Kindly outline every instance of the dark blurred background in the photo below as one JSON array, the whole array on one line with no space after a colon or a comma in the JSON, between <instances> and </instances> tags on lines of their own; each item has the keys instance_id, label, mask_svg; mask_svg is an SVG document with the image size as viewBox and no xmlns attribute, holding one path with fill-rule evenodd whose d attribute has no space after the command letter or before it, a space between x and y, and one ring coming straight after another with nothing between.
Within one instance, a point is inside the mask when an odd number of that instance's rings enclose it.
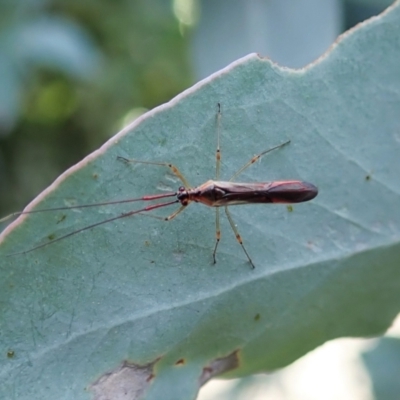
<instances>
[{"instance_id":1,"label":"dark blurred background","mask_svg":"<svg viewBox=\"0 0 400 400\"><path fill-rule=\"evenodd\" d=\"M167 101L202 78L253 51L269 57L283 66L301 67L315 59L327 49L340 32L384 8L391 1L385 0L368 1L308 0L294 1L270 0L218 0L84 0L1 0L0 8L0 216L20 209L46 187L64 170L98 147L125 125L144 112Z\"/></svg>"},{"instance_id":2,"label":"dark blurred background","mask_svg":"<svg viewBox=\"0 0 400 400\"><path fill-rule=\"evenodd\" d=\"M170 1L150 0L122 1L74 0L64 1L19 0L0 3L0 189L0 215L20 208L49 184L64 170L78 161L113 135L127 122L143 112L169 100L194 82L188 55L189 31L179 23Z\"/></svg>"}]
</instances>

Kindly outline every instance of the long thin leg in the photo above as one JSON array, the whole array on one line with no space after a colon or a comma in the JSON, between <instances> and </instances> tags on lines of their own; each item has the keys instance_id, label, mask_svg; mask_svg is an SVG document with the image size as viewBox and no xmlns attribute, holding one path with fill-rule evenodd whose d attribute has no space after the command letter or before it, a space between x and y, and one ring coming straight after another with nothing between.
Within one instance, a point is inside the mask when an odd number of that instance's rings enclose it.
<instances>
[{"instance_id":1,"label":"long thin leg","mask_svg":"<svg viewBox=\"0 0 400 400\"><path fill-rule=\"evenodd\" d=\"M255 267L250 257L243 244L242 238L241 237L238 231L230 214L228 210L228 207L225 207L225 212L226 214L232 229L238 242L241 246L249 261L253 269L255 268Z\"/></svg>"},{"instance_id":2,"label":"long thin leg","mask_svg":"<svg viewBox=\"0 0 400 400\"><path fill-rule=\"evenodd\" d=\"M184 210L187 206L188 205L182 205L181 207L167 217L162 217L155 215L149 214L142 212L139 213L139 214L144 216L153 218L158 219L164 221L169 221L173 219Z\"/></svg>"},{"instance_id":3,"label":"long thin leg","mask_svg":"<svg viewBox=\"0 0 400 400\"><path fill-rule=\"evenodd\" d=\"M213 259L214 265L216 262L216 254L218 245L220 241L221 236L220 225L219 211L219 207L216 207L216 240L215 247L213 253Z\"/></svg>"},{"instance_id":4,"label":"long thin leg","mask_svg":"<svg viewBox=\"0 0 400 400\"><path fill-rule=\"evenodd\" d=\"M158 162L144 161L133 159L128 159L124 157L118 156L117 155L117 159L121 160L127 163L137 163L154 165L163 166L169 168L173 174L179 178L185 187L186 188L190 188L190 186L188 182L181 172L179 170L177 167L170 163Z\"/></svg>"},{"instance_id":5,"label":"long thin leg","mask_svg":"<svg viewBox=\"0 0 400 400\"><path fill-rule=\"evenodd\" d=\"M279 145L264 151L253 157L231 177L229 181L232 181L246 169L257 161L264 155L272 151L290 143L290 140L287 141Z\"/></svg>"},{"instance_id":6,"label":"long thin leg","mask_svg":"<svg viewBox=\"0 0 400 400\"><path fill-rule=\"evenodd\" d=\"M216 161L216 180L219 181L221 161L220 141L220 137L221 113L221 106L218 102L217 123L217 138ZM225 207L225 212L232 228L234 232L236 238L246 255L252 267L252 268L256 268L255 267L252 261L243 244L240 234L239 234L227 207ZM213 253L213 257L214 265L216 262L216 254L217 250L221 237L219 207L216 207L216 241ZM269 150L264 152L255 157L237 172L231 179L231 180L242 172L243 170L256 161L264 154L274 149Z\"/></svg>"},{"instance_id":7,"label":"long thin leg","mask_svg":"<svg viewBox=\"0 0 400 400\"><path fill-rule=\"evenodd\" d=\"M217 139L216 158L216 181L220 180L219 179L220 171L221 158L220 145L220 133L221 113L221 108L220 103L218 103L217 122Z\"/></svg>"},{"instance_id":8,"label":"long thin leg","mask_svg":"<svg viewBox=\"0 0 400 400\"><path fill-rule=\"evenodd\" d=\"M220 135L221 113L221 106L218 102L217 120L217 135L216 158L216 180L219 181L220 171L221 162L220 139ZM213 263L216 264L216 254L219 243L221 237L220 222L219 207L216 207L216 241L213 253Z\"/></svg>"},{"instance_id":9,"label":"long thin leg","mask_svg":"<svg viewBox=\"0 0 400 400\"><path fill-rule=\"evenodd\" d=\"M182 205L182 206L170 215L168 217L162 218L166 221L169 221L173 219L184 210L187 206L188 205Z\"/></svg>"}]
</instances>

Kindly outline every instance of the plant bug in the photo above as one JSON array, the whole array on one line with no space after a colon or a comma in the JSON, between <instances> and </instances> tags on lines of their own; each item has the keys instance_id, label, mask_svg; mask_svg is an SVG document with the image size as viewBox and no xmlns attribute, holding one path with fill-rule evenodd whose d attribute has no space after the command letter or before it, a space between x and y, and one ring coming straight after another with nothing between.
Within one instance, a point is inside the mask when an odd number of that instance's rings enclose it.
<instances>
[{"instance_id":1,"label":"plant bug","mask_svg":"<svg viewBox=\"0 0 400 400\"><path fill-rule=\"evenodd\" d=\"M290 140L264 151L253 157L234 174L229 181L219 181L221 160L220 139L221 106L218 102L217 121L216 175L215 180L209 180L196 187L191 187L184 176L174 164L162 162L144 161L119 157L117 158L127 164L136 163L167 167L183 184L174 192L150 195L146 195L139 198L90 204L20 212L14 213L0 220L0 222L12 217L25 214L109 205L142 201L152 201L170 198L175 200L152 204L136 210L129 211L82 228L27 250L12 255L25 254L74 235L107 223L138 214L144 214L150 211L175 204L180 204L179 208L165 218L155 217L169 222L182 212L191 203L201 203L207 206L216 208L216 240L213 252L213 262L216 263L216 254L221 237L219 208L223 207L230 225L252 268L256 267L251 258L236 227L228 208L235 205L252 204L282 203L287 204L305 202L315 198L318 193L317 187L310 183L297 180L290 180L263 182L245 183L233 182L242 172L256 162L265 154L289 144Z\"/></svg>"}]
</instances>

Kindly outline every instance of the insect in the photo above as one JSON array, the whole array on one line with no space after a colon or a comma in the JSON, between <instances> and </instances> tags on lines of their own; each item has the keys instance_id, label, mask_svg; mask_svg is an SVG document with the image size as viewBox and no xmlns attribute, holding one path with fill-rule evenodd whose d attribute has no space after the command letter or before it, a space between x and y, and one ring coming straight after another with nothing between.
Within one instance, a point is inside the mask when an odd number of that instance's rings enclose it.
<instances>
[{"instance_id":1,"label":"insect","mask_svg":"<svg viewBox=\"0 0 400 400\"><path fill-rule=\"evenodd\" d=\"M216 254L221 237L219 208L223 207L236 239L242 248L252 268L256 268L246 248L229 211L229 206L248 204L284 203L288 204L304 202L312 199L318 195L318 188L310 183L297 180L291 180L264 182L244 183L233 182L242 172L256 162L265 154L289 144L290 140L262 152L253 157L245 164L227 181L219 181L221 161L220 136L221 107L218 102L217 121L216 172L216 180L209 180L197 187L191 187L186 179L175 165L163 162L143 161L118 157L118 159L128 164L144 164L167 167L183 184L176 192L172 192L143 196L139 198L90 204L29 211L14 213L4 218L0 222L13 216L48 211L55 211L143 201L152 201L170 198L174 198L174 200L148 205L142 208L127 212L118 215L82 228L27 250L14 254L25 254L82 232L113 221L139 214L144 214L150 211L175 204L180 204L180 207L167 217L152 216L169 222L176 217L192 203L201 203L207 206L216 208L216 241L212 255L214 265L216 261Z\"/></svg>"}]
</instances>

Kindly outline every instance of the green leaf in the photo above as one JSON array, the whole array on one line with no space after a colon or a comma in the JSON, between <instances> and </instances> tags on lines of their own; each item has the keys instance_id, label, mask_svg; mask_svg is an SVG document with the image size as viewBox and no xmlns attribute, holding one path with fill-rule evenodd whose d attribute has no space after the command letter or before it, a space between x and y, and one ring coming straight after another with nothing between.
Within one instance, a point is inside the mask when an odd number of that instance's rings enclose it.
<instances>
[{"instance_id":1,"label":"green leaf","mask_svg":"<svg viewBox=\"0 0 400 400\"><path fill-rule=\"evenodd\" d=\"M1 373L0 398L116 399L118 390L134 399L195 399L200 384L215 375L240 376L282 367L329 339L344 336L369 336L383 333L400 309L400 214L398 210L400 190L400 38L398 34L400 7L398 2L388 13L370 20L343 36L329 53L313 65L299 71L284 69L252 54L198 84L170 102L146 114L62 176L29 206L35 209L133 198L179 188L181 182L162 166L126 164L117 160L117 156L155 161L169 161L178 167L193 186L215 177L216 118L217 102L222 106L221 134L222 178L227 179L256 153L290 139L291 144L271 153L242 173L239 181L302 179L319 186L319 196L311 202L294 205L291 211L284 205L237 206L229 209L256 267L252 271L222 212L222 240L214 267L211 254L215 243L215 210L194 203L170 223L140 215L121 219L24 254L7 255L29 249L83 227L143 206L138 204L24 215L7 228L1 236L0 258L1 346L0 369ZM158 209L155 214L164 217L168 209Z\"/></svg>"}]
</instances>

